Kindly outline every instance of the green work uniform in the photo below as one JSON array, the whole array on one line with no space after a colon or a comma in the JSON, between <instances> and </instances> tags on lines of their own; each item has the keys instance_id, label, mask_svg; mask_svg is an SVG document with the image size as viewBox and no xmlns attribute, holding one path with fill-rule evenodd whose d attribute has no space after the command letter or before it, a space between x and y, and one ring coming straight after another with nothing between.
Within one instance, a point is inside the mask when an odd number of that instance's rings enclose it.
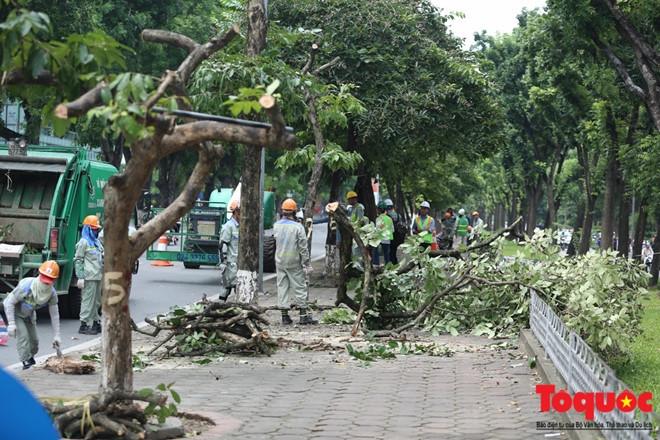
<instances>
[{"instance_id":1,"label":"green work uniform","mask_svg":"<svg viewBox=\"0 0 660 440\"><path fill-rule=\"evenodd\" d=\"M226 256L221 260L226 266L223 276L224 278L219 298L222 300L227 298L230 294L231 288L235 288L236 284L237 266L239 239L239 223L232 217L228 222L223 225L220 237L220 252L222 256L223 248L226 248Z\"/></svg>"},{"instance_id":2,"label":"green work uniform","mask_svg":"<svg viewBox=\"0 0 660 440\"><path fill-rule=\"evenodd\" d=\"M306 236L302 225L286 217L274 224L274 234L277 244L275 260L277 268L278 304L281 309L286 310L290 309L289 288L293 288L296 306L301 309L307 309L307 289L305 283L305 276L303 268L311 265Z\"/></svg>"},{"instance_id":3,"label":"green work uniform","mask_svg":"<svg viewBox=\"0 0 660 440\"><path fill-rule=\"evenodd\" d=\"M103 267L102 258L103 248L100 243L96 246L89 243L86 238L81 238L76 247L74 259L76 278L84 280L84 286L82 290L82 298L80 316L80 321L85 323L100 322L100 317L98 311L101 306L101 300Z\"/></svg>"},{"instance_id":4,"label":"green work uniform","mask_svg":"<svg viewBox=\"0 0 660 440\"><path fill-rule=\"evenodd\" d=\"M21 361L26 362L38 353L39 341L37 331L37 323L36 310L43 307L48 306L51 320L55 333L59 333L59 313L57 308L58 298L53 286L42 282L37 278L23 278L13 291L7 297L3 302L9 323L15 322L18 354ZM41 289L42 294L37 293Z\"/></svg>"}]
</instances>

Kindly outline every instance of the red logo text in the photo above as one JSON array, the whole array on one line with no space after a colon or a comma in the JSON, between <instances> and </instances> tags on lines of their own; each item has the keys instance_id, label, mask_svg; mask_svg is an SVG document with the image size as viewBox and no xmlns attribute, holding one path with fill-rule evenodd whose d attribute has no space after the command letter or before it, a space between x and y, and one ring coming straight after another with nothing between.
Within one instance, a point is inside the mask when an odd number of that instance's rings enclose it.
<instances>
[{"instance_id":1,"label":"red logo text","mask_svg":"<svg viewBox=\"0 0 660 440\"><path fill-rule=\"evenodd\" d=\"M631 412L637 407L644 412L652 412L652 392L647 392L641 393L638 397L626 389L617 396L614 392L604 393L600 392L596 393L589 393L577 392L572 396L564 390L555 393L555 385L536 385L536 394L541 394L541 412L549 412L551 408L559 412L566 412L572 408L579 412L585 412L586 420L594 420L594 410L606 413L612 411L615 407L624 412Z\"/></svg>"}]
</instances>

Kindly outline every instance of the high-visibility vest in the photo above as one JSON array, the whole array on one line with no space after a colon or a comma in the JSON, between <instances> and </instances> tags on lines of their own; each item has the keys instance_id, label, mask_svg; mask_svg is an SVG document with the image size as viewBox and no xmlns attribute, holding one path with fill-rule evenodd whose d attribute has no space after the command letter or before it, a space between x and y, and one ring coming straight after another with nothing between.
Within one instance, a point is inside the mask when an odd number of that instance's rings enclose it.
<instances>
[{"instance_id":1,"label":"high-visibility vest","mask_svg":"<svg viewBox=\"0 0 660 440\"><path fill-rule=\"evenodd\" d=\"M416 219L418 231L420 232L424 230L428 230L428 233L423 237L424 243L432 243L433 241L433 231L429 230L432 218L428 215L424 223L422 225L421 219L422 218L418 216Z\"/></svg>"},{"instance_id":2,"label":"high-visibility vest","mask_svg":"<svg viewBox=\"0 0 660 440\"><path fill-rule=\"evenodd\" d=\"M386 228L388 232L388 238L389 240L393 240L394 236L393 229L393 222L391 218L391 217L386 214L382 214L378 217L380 217L383 223L381 228Z\"/></svg>"},{"instance_id":3,"label":"high-visibility vest","mask_svg":"<svg viewBox=\"0 0 660 440\"><path fill-rule=\"evenodd\" d=\"M458 224L456 232L457 237L458 236L463 236L467 235L468 231L467 229L468 227L468 221L466 217L460 217L458 220Z\"/></svg>"},{"instance_id":4,"label":"high-visibility vest","mask_svg":"<svg viewBox=\"0 0 660 440\"><path fill-rule=\"evenodd\" d=\"M352 209L350 218L353 223L354 223L358 220L357 213L358 208L361 208L364 212L364 207L362 204L358 203Z\"/></svg>"}]
</instances>

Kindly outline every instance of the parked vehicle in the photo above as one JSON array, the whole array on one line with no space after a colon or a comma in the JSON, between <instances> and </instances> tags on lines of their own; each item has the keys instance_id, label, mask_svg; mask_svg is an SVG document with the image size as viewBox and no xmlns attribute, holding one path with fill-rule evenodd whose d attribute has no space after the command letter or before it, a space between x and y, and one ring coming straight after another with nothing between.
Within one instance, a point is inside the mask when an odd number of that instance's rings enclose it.
<instances>
[{"instance_id":1,"label":"parked vehicle","mask_svg":"<svg viewBox=\"0 0 660 440\"><path fill-rule=\"evenodd\" d=\"M178 250L159 250L155 243L147 252L147 260L174 261L181 261L186 269L196 269L203 265L216 265L220 263L218 250L220 234L223 225L231 216L227 209L233 196L237 197L236 190L229 188L224 188L213 191L207 201L197 201L191 211L182 218L178 232L170 231L166 233L169 245L178 245ZM264 235L263 272L276 272L275 255L276 243L274 237L269 235ZM274 192L266 191L264 195L264 230L272 228L275 218L275 196ZM152 214L157 215L163 209L154 209Z\"/></svg>"},{"instance_id":2,"label":"parked vehicle","mask_svg":"<svg viewBox=\"0 0 660 440\"><path fill-rule=\"evenodd\" d=\"M76 244L80 238L82 220L89 215L103 216L104 204L102 189L110 176L118 173L117 169L106 163L87 159L85 149L74 147L45 147L31 146L16 155L9 146L0 146L0 300L13 289L22 278L33 275L45 260L55 260L60 267L60 273L54 285L59 296L60 312L61 316L78 319L81 299L74 273L73 260Z\"/></svg>"}]
</instances>

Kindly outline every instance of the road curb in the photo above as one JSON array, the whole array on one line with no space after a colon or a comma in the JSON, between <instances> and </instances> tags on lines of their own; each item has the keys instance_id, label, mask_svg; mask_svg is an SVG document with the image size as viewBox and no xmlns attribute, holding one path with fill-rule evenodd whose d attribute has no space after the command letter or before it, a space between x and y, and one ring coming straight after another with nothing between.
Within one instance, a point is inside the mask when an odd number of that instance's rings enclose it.
<instances>
[{"instance_id":1,"label":"road curb","mask_svg":"<svg viewBox=\"0 0 660 440\"><path fill-rule=\"evenodd\" d=\"M567 388L567 384L563 379L551 360L546 358L546 354L544 349L533 334L530 329L522 329L518 337L518 342L522 349L526 352L530 359L536 358L536 367L539 376L545 384L554 384L558 390ZM564 430L561 432L567 434L572 440L600 440L605 438L600 431L586 430ZM559 412L552 410L552 414L560 417L564 424L579 422L584 422L584 415L572 409L567 412Z\"/></svg>"}]
</instances>

